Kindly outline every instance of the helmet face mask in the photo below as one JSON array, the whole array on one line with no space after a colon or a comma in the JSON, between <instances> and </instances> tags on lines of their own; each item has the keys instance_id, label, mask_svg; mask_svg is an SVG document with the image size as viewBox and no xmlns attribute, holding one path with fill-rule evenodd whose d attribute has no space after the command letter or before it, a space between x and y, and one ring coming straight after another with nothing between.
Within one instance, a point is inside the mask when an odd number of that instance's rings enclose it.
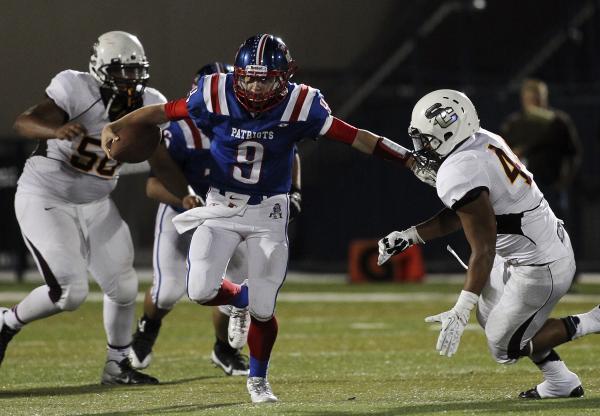
<instances>
[{"instance_id":1,"label":"helmet face mask","mask_svg":"<svg viewBox=\"0 0 600 416\"><path fill-rule=\"evenodd\" d=\"M453 90L436 90L422 97L416 104L413 110L408 133L415 147L415 161L424 168L438 168L443 160L454 148L474 134L481 126L474 106L468 97L463 93Z\"/></svg>"},{"instance_id":2,"label":"helmet face mask","mask_svg":"<svg viewBox=\"0 0 600 416\"><path fill-rule=\"evenodd\" d=\"M108 83L113 90L117 89L117 94L125 95L129 97L142 94L149 79L149 64L131 64L125 65L117 63L118 64L110 64L104 69L108 76Z\"/></svg>"},{"instance_id":3,"label":"helmet face mask","mask_svg":"<svg viewBox=\"0 0 600 416\"><path fill-rule=\"evenodd\" d=\"M287 94L287 79L284 73L280 73L280 71L264 71L264 74L256 74L255 71L246 71L236 68L234 78L235 78L234 85L236 96L241 103L250 111L257 112L265 111L271 108L281 101Z\"/></svg>"},{"instance_id":4,"label":"helmet face mask","mask_svg":"<svg viewBox=\"0 0 600 416\"><path fill-rule=\"evenodd\" d=\"M432 177L435 177L442 161L440 156L435 151L434 146L439 146L439 140L433 136L429 135L423 134L417 129L411 126L408 133L413 142L414 150L412 154L415 164L413 171L420 170L418 171L429 172Z\"/></svg>"},{"instance_id":5,"label":"helmet face mask","mask_svg":"<svg viewBox=\"0 0 600 416\"><path fill-rule=\"evenodd\" d=\"M146 57L143 47L137 37L126 32L118 31L113 31L102 34L93 47L89 68L90 72L102 86L111 89L114 94L132 99L133 98L140 99L149 79L149 62Z\"/></svg>"},{"instance_id":6,"label":"helmet face mask","mask_svg":"<svg viewBox=\"0 0 600 416\"><path fill-rule=\"evenodd\" d=\"M274 107L286 97L288 92L287 83L297 68L287 47L282 40L271 35L265 34L254 36L246 40L240 47L236 56L234 72L234 92L240 104L249 111L254 113L266 111Z\"/></svg>"}]
</instances>

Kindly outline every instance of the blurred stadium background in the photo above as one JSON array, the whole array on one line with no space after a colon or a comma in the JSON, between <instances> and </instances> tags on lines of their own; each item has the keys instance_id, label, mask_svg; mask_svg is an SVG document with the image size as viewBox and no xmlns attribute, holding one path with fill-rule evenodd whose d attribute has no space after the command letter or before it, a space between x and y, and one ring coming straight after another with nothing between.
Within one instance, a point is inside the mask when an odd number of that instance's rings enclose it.
<instances>
[{"instance_id":1,"label":"blurred stadium background","mask_svg":"<svg viewBox=\"0 0 600 416\"><path fill-rule=\"evenodd\" d=\"M334 113L350 122L409 145L406 132L413 103L427 91L439 88L463 89L477 105L484 128L497 132L506 115L519 109L519 82L525 77L535 76L549 83L551 105L572 115L584 147L584 161L573 189L573 220L567 225L576 247L579 271L600 272L600 198L600 166L597 162L600 152L600 0L546 1L495 0L379 0L367 2L358 0L297 1L281 0L211 2L192 0L165 1L91 0L32 1L4 0L0 14L2 70L2 110L0 114L0 268L9 273L27 268L35 273L34 264L27 256L14 215L13 202L16 181L24 160L36 143L15 137L11 127L15 117L42 97L46 86L56 73L67 68L86 71L91 47L98 35L108 30L125 30L139 35L151 62L151 84L172 99L186 94L194 70L211 61L231 62L241 41L254 33L271 32L284 38L300 68L293 80L317 87L323 92ZM347 271L349 246L354 240L379 238L393 229L400 229L442 208L433 190L415 180L410 173L335 143L306 142L301 145L303 192L303 212L291 231L291 271L326 273ZM156 204L144 196L145 173L123 175L113 196L133 233L137 267L151 268L152 237ZM463 257L469 254L462 234L423 247L427 272L460 272L460 267L443 249L449 241Z\"/></svg>"}]
</instances>

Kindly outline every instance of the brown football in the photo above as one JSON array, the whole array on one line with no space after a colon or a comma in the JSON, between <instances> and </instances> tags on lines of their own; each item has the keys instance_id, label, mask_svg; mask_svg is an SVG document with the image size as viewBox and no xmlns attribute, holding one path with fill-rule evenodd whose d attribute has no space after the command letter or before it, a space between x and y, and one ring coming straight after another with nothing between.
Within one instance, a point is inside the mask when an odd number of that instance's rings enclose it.
<instances>
[{"instance_id":1,"label":"brown football","mask_svg":"<svg viewBox=\"0 0 600 416\"><path fill-rule=\"evenodd\" d=\"M138 163L147 160L154 152L161 138L161 133L159 127L155 125L145 124L129 124L119 130L117 134L119 140L112 143L110 147L110 154L117 161L129 163Z\"/></svg>"}]
</instances>

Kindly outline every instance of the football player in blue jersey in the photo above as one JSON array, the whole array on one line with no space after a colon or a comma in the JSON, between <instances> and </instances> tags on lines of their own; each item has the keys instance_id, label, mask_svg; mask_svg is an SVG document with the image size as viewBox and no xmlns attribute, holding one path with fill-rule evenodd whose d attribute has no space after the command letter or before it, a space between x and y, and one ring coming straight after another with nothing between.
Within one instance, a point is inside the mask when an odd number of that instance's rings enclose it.
<instances>
[{"instance_id":1,"label":"football player in blue jersey","mask_svg":"<svg viewBox=\"0 0 600 416\"><path fill-rule=\"evenodd\" d=\"M187 260L188 266L187 289L190 299L204 305L231 305L235 309L248 308L251 318L248 340L250 355L250 368L247 385L253 403L278 401L267 380L267 369L278 329L274 313L277 294L284 281L287 270L288 254L287 226L289 219L291 176L295 145L304 138L324 138L348 144L360 151L408 165L411 152L392 141L348 124L333 116L322 94L314 88L289 82L296 66L287 47L281 39L266 33L248 38L238 49L233 74L214 74L203 77L186 98L140 109L105 127L102 133L102 146L110 158L109 144L118 139L119 130L130 123L160 124L169 121L191 118L211 139L211 156L210 187L204 207L195 208L178 215L173 222L180 233L195 228ZM223 278L226 266L241 241L246 241L248 253L248 281L240 286Z\"/></svg>"},{"instance_id":2,"label":"football player in blue jersey","mask_svg":"<svg viewBox=\"0 0 600 416\"><path fill-rule=\"evenodd\" d=\"M160 180L151 173L146 185L147 196L160 202L156 218L153 262L154 274L154 283L145 294L144 313L139 321L133 339L130 357L133 367L139 369L146 368L152 360L152 349L157 339L163 319L183 296L186 288L186 257L192 234L191 230L180 235L173 226L171 219L185 210L182 204L185 200L180 199L167 190ZM172 123L162 133L170 156L183 172L195 194L205 196L209 188L208 177L210 158L210 140L189 118ZM213 306L213 323L215 330L216 340L211 357L212 362L228 375L247 375L249 366L246 358L239 350L246 342L245 337L239 345L231 346L228 341L228 333L230 305ZM226 275L228 279L235 283L242 283L246 276L246 247L243 241L234 254L228 266ZM233 66L217 62L205 65L197 71L192 84L192 89L197 87L198 80L205 75L233 72ZM291 194L297 203L297 213L300 208L300 178L298 173L294 178L292 186L298 190ZM297 154L294 166L295 172L299 172L299 158ZM244 315L240 319L250 319Z\"/></svg>"}]
</instances>

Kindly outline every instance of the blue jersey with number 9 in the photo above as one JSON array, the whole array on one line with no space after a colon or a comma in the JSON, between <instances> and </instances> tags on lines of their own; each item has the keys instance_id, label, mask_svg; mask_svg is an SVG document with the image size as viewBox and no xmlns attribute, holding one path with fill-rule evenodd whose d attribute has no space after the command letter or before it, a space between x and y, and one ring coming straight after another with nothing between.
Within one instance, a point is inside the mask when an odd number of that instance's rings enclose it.
<instances>
[{"instance_id":1,"label":"blue jersey with number 9","mask_svg":"<svg viewBox=\"0 0 600 416\"><path fill-rule=\"evenodd\" d=\"M303 138L317 138L326 133L332 122L330 109L319 91L308 86L288 83L288 93L285 99L272 109L253 115L243 108L236 99L233 89L233 74L213 74L203 77L187 99L187 105L189 116L210 139L212 160L210 171L210 185L218 189L253 195L264 195L268 196L290 192L294 145Z\"/></svg>"}]
</instances>

